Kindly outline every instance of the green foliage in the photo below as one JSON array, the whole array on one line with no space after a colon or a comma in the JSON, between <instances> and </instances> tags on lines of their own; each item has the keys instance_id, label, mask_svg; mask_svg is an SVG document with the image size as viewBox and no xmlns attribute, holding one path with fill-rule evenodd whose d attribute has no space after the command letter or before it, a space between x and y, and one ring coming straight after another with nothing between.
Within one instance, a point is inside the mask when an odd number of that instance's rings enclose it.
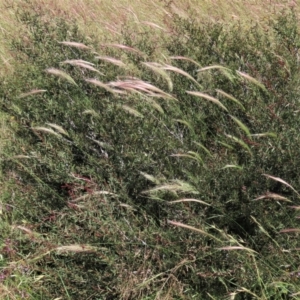
<instances>
[{"instance_id":1,"label":"green foliage","mask_svg":"<svg viewBox=\"0 0 300 300\"><path fill-rule=\"evenodd\" d=\"M265 174L281 178L299 191L298 167L300 162L298 151L299 106L297 97L299 80L298 26L293 12L284 13L264 31L255 26L246 29L237 23L230 25L197 22L173 15L172 35L154 37L150 30L133 35L129 28L124 30L121 43L98 48L97 37L85 38L75 25L61 19L49 20L29 9L17 15L30 31L23 41L13 42L12 47L18 61L15 74L0 85L1 107L14 117L15 144L9 146L2 168L11 178L14 197L6 196L5 203L18 209L3 212L13 227L23 219L24 225L18 228L28 236L12 234L16 251L4 254L7 261L21 261L27 264L35 277L43 275L33 283L38 298L45 299L63 297L71 299L190 299L219 299L227 294L232 299L286 299L300 288L296 271L298 255L285 251L297 248L297 238L278 233L284 228L295 228L295 214L283 199L291 200L296 206L299 197L289 186ZM157 56L157 47L163 46L167 55L163 59ZM61 246L73 246L62 252Z\"/></svg>"}]
</instances>

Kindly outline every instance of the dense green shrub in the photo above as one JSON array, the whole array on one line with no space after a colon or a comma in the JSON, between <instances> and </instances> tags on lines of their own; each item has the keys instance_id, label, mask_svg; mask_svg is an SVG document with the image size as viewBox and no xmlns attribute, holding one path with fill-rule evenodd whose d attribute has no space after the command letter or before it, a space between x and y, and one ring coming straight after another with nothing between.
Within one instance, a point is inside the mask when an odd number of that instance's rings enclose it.
<instances>
[{"instance_id":1,"label":"dense green shrub","mask_svg":"<svg viewBox=\"0 0 300 300\"><path fill-rule=\"evenodd\" d=\"M298 93L299 71L298 48L298 24L293 12L285 13L264 31L256 26L246 28L238 24L227 25L186 20L174 15L171 35L153 37L151 30L131 34L130 28L124 31L121 43L131 47L127 51L116 46L99 47L97 37L85 38L75 25L62 19L50 20L30 10L19 13L19 18L28 28L28 37L11 45L18 62L14 76L0 84L2 107L14 117L16 141L3 163L3 169L18 175L18 217L26 220L42 236L38 246L25 239L20 239L17 248L20 256L30 255L36 247L35 274L47 275L40 283L40 298L49 299L63 295L76 299L137 299L156 298L183 299L217 297L236 292L236 299L252 299L248 289L260 299L285 299L296 290L298 282L281 267L288 264L294 272L298 257L282 250L297 248L297 239L279 233L282 229L295 227L295 214L285 202L275 199L252 201L268 193L281 195L297 203L300 198L286 185L262 175L267 174L281 178L300 191L300 183L297 177L300 157L297 152L299 141ZM146 82L160 89L149 95L144 91L123 94L95 85L85 80L91 78L107 83L111 88L125 78L132 81L133 89ZM67 255L51 252L56 246L73 244L92 245L97 251ZM63 62L79 59L91 63L102 74ZM183 228L172 227L168 219L201 229L203 234ZM245 251L219 251L223 246L237 246L255 250L257 254ZM182 198L203 200L207 205L192 202L168 203ZM119 66L95 56L107 56L122 60ZM63 42L71 41L89 45L89 50ZM216 97L222 104L209 101L205 95ZM166 55L159 58L156 47L161 47ZM45 90L37 93L23 94L34 90ZM198 92L205 93L200 97L192 94Z\"/></svg>"}]
</instances>

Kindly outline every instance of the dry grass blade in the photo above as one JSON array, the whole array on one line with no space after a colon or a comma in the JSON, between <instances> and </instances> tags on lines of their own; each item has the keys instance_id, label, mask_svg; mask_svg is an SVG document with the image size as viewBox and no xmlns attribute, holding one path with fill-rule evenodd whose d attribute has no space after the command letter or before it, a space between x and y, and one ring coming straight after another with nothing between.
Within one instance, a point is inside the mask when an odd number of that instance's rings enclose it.
<instances>
[{"instance_id":1,"label":"dry grass blade","mask_svg":"<svg viewBox=\"0 0 300 300\"><path fill-rule=\"evenodd\" d=\"M119 67L126 67L126 64L122 62L122 61L112 57L104 56L97 56L94 58L101 60L112 63L113 64Z\"/></svg>"},{"instance_id":2,"label":"dry grass blade","mask_svg":"<svg viewBox=\"0 0 300 300\"><path fill-rule=\"evenodd\" d=\"M173 72L177 73L186 77L192 81L197 85L200 87L202 87L191 75L179 68L169 65L164 65L163 68L165 70L173 71Z\"/></svg>"},{"instance_id":3,"label":"dry grass blade","mask_svg":"<svg viewBox=\"0 0 300 300\"><path fill-rule=\"evenodd\" d=\"M199 63L192 59L182 56L172 56L168 58L171 58L169 59L180 60L185 60L191 62L201 68L201 65Z\"/></svg>"},{"instance_id":4,"label":"dry grass blade","mask_svg":"<svg viewBox=\"0 0 300 300\"><path fill-rule=\"evenodd\" d=\"M18 229L24 232L30 236L33 237L37 237L41 235L37 233L32 231L32 230L26 227L18 225L19 226L13 226L13 229Z\"/></svg>"},{"instance_id":5,"label":"dry grass blade","mask_svg":"<svg viewBox=\"0 0 300 300\"><path fill-rule=\"evenodd\" d=\"M243 167L238 165L229 164L225 165L222 169L233 168L240 169L238 170L243 170Z\"/></svg>"},{"instance_id":6,"label":"dry grass blade","mask_svg":"<svg viewBox=\"0 0 300 300\"><path fill-rule=\"evenodd\" d=\"M78 66L78 67L92 71L99 73L99 74L104 76L104 74L100 72L100 71L93 67L94 64L81 60L67 60L61 63L64 64L69 64L74 66Z\"/></svg>"},{"instance_id":7,"label":"dry grass blade","mask_svg":"<svg viewBox=\"0 0 300 300\"><path fill-rule=\"evenodd\" d=\"M201 143L197 142L194 141L194 143L202 149L211 157L212 157L212 155L210 151L203 145Z\"/></svg>"},{"instance_id":8,"label":"dry grass blade","mask_svg":"<svg viewBox=\"0 0 300 300\"><path fill-rule=\"evenodd\" d=\"M147 101L153 108L159 112L159 113L164 114L164 110L162 108L155 100L148 97Z\"/></svg>"},{"instance_id":9,"label":"dry grass blade","mask_svg":"<svg viewBox=\"0 0 300 300\"><path fill-rule=\"evenodd\" d=\"M236 98L229 94L219 89L216 89L217 92L228 99L232 100L234 102L240 106L244 111L245 109L245 108Z\"/></svg>"},{"instance_id":10,"label":"dry grass blade","mask_svg":"<svg viewBox=\"0 0 300 300\"><path fill-rule=\"evenodd\" d=\"M160 180L159 180L153 176L149 174L142 172L140 172L141 175L145 177L145 178L153 183L158 184L160 183Z\"/></svg>"},{"instance_id":11,"label":"dry grass blade","mask_svg":"<svg viewBox=\"0 0 300 300\"><path fill-rule=\"evenodd\" d=\"M58 132L67 136L69 136L67 132L60 126L56 124L50 123L46 123L47 125L57 130Z\"/></svg>"},{"instance_id":12,"label":"dry grass blade","mask_svg":"<svg viewBox=\"0 0 300 300\"><path fill-rule=\"evenodd\" d=\"M137 110L130 107L126 105L123 105L121 106L122 108L123 109L130 114L136 117L143 118L144 116L139 112Z\"/></svg>"},{"instance_id":13,"label":"dry grass blade","mask_svg":"<svg viewBox=\"0 0 300 300\"><path fill-rule=\"evenodd\" d=\"M249 248L241 246L224 246L226 247L217 248L220 250L245 250L249 252L256 253L257 253L257 252Z\"/></svg>"},{"instance_id":14,"label":"dry grass blade","mask_svg":"<svg viewBox=\"0 0 300 300\"><path fill-rule=\"evenodd\" d=\"M187 91L186 91L188 94L199 97L203 98L212 102L216 104L220 107L226 111L228 111L226 107L217 99L211 96L201 92Z\"/></svg>"},{"instance_id":15,"label":"dry grass blade","mask_svg":"<svg viewBox=\"0 0 300 300\"><path fill-rule=\"evenodd\" d=\"M152 189L146 191L143 193L151 193L159 191L169 191L182 193L186 193L199 194L199 192L192 186L188 183L183 181L177 180L175 180L167 184L161 185Z\"/></svg>"},{"instance_id":16,"label":"dry grass blade","mask_svg":"<svg viewBox=\"0 0 300 300\"><path fill-rule=\"evenodd\" d=\"M56 132L51 129L44 127L33 127L30 129L37 131L41 131L41 132L53 134L53 135L61 137L60 136L57 132Z\"/></svg>"},{"instance_id":17,"label":"dry grass blade","mask_svg":"<svg viewBox=\"0 0 300 300\"><path fill-rule=\"evenodd\" d=\"M63 41L64 42L59 42L59 43L64 45L67 46L74 47L76 48L85 50L90 49L89 47L82 43L77 42Z\"/></svg>"},{"instance_id":18,"label":"dry grass blade","mask_svg":"<svg viewBox=\"0 0 300 300\"><path fill-rule=\"evenodd\" d=\"M194 155L190 153L189 154L190 150L187 154L183 153L179 153L170 155L172 157L182 157L189 158L201 163L202 165L203 161L201 157L197 153L197 157L194 153Z\"/></svg>"},{"instance_id":19,"label":"dry grass blade","mask_svg":"<svg viewBox=\"0 0 300 300\"><path fill-rule=\"evenodd\" d=\"M83 111L83 115L84 114L90 115L94 117L99 117L100 116L99 113L98 113L94 110L92 109L87 110Z\"/></svg>"},{"instance_id":20,"label":"dry grass blade","mask_svg":"<svg viewBox=\"0 0 300 300\"><path fill-rule=\"evenodd\" d=\"M77 86L76 82L74 80L70 75L63 71L55 68L48 68L50 69L46 69L46 72L50 74L55 75L62 78L66 80L72 84L76 85Z\"/></svg>"},{"instance_id":21,"label":"dry grass blade","mask_svg":"<svg viewBox=\"0 0 300 300\"><path fill-rule=\"evenodd\" d=\"M109 85L102 82L96 79L85 79L85 81L91 83L96 86L100 87L111 93L116 94L125 94L125 92L120 90L112 89Z\"/></svg>"},{"instance_id":22,"label":"dry grass blade","mask_svg":"<svg viewBox=\"0 0 300 300\"><path fill-rule=\"evenodd\" d=\"M61 246L54 249L54 251L58 252L59 254L62 253L84 253L89 252L87 253L96 252L97 250L97 248L90 245L72 244L74 245Z\"/></svg>"},{"instance_id":23,"label":"dry grass blade","mask_svg":"<svg viewBox=\"0 0 300 300\"><path fill-rule=\"evenodd\" d=\"M169 94L156 87L153 85L141 80L137 79L128 79L128 80L112 82L109 82L108 85L114 88L122 89L127 91L130 92L136 92L141 94L145 94L152 97L166 98L167 99L178 100Z\"/></svg>"},{"instance_id":24,"label":"dry grass blade","mask_svg":"<svg viewBox=\"0 0 300 300\"><path fill-rule=\"evenodd\" d=\"M139 23L144 24L154 28L159 29L165 32L167 32L167 30L160 26L152 22L144 21L143 21Z\"/></svg>"},{"instance_id":25,"label":"dry grass blade","mask_svg":"<svg viewBox=\"0 0 300 300\"><path fill-rule=\"evenodd\" d=\"M162 65L161 65L157 63L143 62L142 64L150 69L154 72L159 75L166 80L166 81L168 85L169 90L172 91L173 89L173 83L170 76L169 75L166 71L162 69Z\"/></svg>"},{"instance_id":26,"label":"dry grass blade","mask_svg":"<svg viewBox=\"0 0 300 300\"><path fill-rule=\"evenodd\" d=\"M197 70L197 72L203 72L208 70L217 69L222 69L229 70L228 68L218 65L214 65L205 67L202 68Z\"/></svg>"},{"instance_id":27,"label":"dry grass blade","mask_svg":"<svg viewBox=\"0 0 300 300\"><path fill-rule=\"evenodd\" d=\"M290 188L300 197L300 194L289 184L285 181L278 177L276 177L266 174L264 174L262 175L273 180L281 183L289 187Z\"/></svg>"},{"instance_id":28,"label":"dry grass blade","mask_svg":"<svg viewBox=\"0 0 300 300\"><path fill-rule=\"evenodd\" d=\"M255 134L250 135L253 137L266 137L264 136L276 138L277 137L276 133L268 132L265 133Z\"/></svg>"},{"instance_id":29,"label":"dry grass blade","mask_svg":"<svg viewBox=\"0 0 300 300\"><path fill-rule=\"evenodd\" d=\"M231 135L227 134L226 135L226 136L233 140L237 143L241 145L251 156L253 155L251 150L247 144L243 141L242 140L237 138Z\"/></svg>"},{"instance_id":30,"label":"dry grass blade","mask_svg":"<svg viewBox=\"0 0 300 300\"><path fill-rule=\"evenodd\" d=\"M26 93L22 93L19 97L19 98L23 98L29 96L42 93L46 92L48 90L37 89L33 89L35 90L31 90L31 91Z\"/></svg>"},{"instance_id":31,"label":"dry grass blade","mask_svg":"<svg viewBox=\"0 0 300 300\"><path fill-rule=\"evenodd\" d=\"M246 133L247 137L251 137L250 131L248 127L242 123L239 119L231 115L229 115L238 126Z\"/></svg>"},{"instance_id":32,"label":"dry grass blade","mask_svg":"<svg viewBox=\"0 0 300 300\"><path fill-rule=\"evenodd\" d=\"M243 72L237 71L236 70L237 74L238 74L245 79L259 87L266 92L267 92L267 90L265 86L260 82L254 78L247 74Z\"/></svg>"},{"instance_id":33,"label":"dry grass blade","mask_svg":"<svg viewBox=\"0 0 300 300\"><path fill-rule=\"evenodd\" d=\"M300 229L296 228L288 228L290 229L286 229L280 230L280 233L300 233Z\"/></svg>"},{"instance_id":34,"label":"dry grass blade","mask_svg":"<svg viewBox=\"0 0 300 300\"><path fill-rule=\"evenodd\" d=\"M200 200L192 198L185 198L181 199L167 202L170 204L185 202L195 202L209 206L211 205L206 202L201 200Z\"/></svg>"},{"instance_id":35,"label":"dry grass blade","mask_svg":"<svg viewBox=\"0 0 300 300\"><path fill-rule=\"evenodd\" d=\"M175 226L180 227L194 231L195 231L202 234L203 235L207 236L217 241L221 242L221 240L212 235L208 233L203 230L187 225L180 222L179 222L168 220L167 223Z\"/></svg>"},{"instance_id":36,"label":"dry grass blade","mask_svg":"<svg viewBox=\"0 0 300 300\"><path fill-rule=\"evenodd\" d=\"M142 56L145 56L145 54L141 52L141 51L131 47L121 44L103 44L100 46L106 47L110 47L117 48L123 50L124 50L138 54Z\"/></svg>"},{"instance_id":37,"label":"dry grass blade","mask_svg":"<svg viewBox=\"0 0 300 300\"><path fill-rule=\"evenodd\" d=\"M267 194L258 197L253 200L253 201L257 200L266 199L270 199L279 200L287 202L292 202L291 200L287 199L287 198L277 194L273 193L265 193Z\"/></svg>"}]
</instances>

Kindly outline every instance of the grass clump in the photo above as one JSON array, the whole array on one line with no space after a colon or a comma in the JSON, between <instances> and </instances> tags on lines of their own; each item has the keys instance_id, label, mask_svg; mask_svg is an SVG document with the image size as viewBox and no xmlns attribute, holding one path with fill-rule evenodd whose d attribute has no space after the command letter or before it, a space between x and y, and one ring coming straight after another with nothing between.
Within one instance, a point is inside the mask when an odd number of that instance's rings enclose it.
<instances>
[{"instance_id":1,"label":"grass clump","mask_svg":"<svg viewBox=\"0 0 300 300\"><path fill-rule=\"evenodd\" d=\"M1 109L12 118L10 124L14 139L2 153L2 169L8 180L2 199L3 236L2 282L9 287L13 277L19 278L28 299L190 299L194 298L229 299L296 299L299 282L297 275L297 227L296 210L300 187L297 172L299 163L298 148L298 91L299 71L298 50L299 44L297 18L293 11L284 12L276 19L270 21L267 31L255 26L243 27L237 22L230 25L186 19L173 12L170 33L155 34L147 28L134 33L129 24L116 42L100 43L96 36L86 37L75 24L60 17L52 19L30 6L18 14L19 19L29 30L23 41L13 42L11 46L16 60L15 74L0 85ZM22 282L26 275L31 281Z\"/></svg>"}]
</instances>

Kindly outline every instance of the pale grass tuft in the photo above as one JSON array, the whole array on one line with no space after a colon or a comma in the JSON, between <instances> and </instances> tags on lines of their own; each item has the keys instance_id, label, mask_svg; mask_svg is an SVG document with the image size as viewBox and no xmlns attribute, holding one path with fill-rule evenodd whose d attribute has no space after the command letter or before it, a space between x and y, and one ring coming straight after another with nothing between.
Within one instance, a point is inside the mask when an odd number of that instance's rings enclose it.
<instances>
[{"instance_id":1,"label":"pale grass tuft","mask_svg":"<svg viewBox=\"0 0 300 300\"><path fill-rule=\"evenodd\" d=\"M153 183L158 184L160 183L160 180L159 180L152 175L142 172L140 172L141 175L145 177L145 178Z\"/></svg>"},{"instance_id":2,"label":"pale grass tuft","mask_svg":"<svg viewBox=\"0 0 300 300\"><path fill-rule=\"evenodd\" d=\"M76 244L72 244L74 245L70 245L57 247L54 249L53 250L57 252L59 253L57 254L66 253L84 253L88 252L89 253L96 252L97 250L97 248L90 245L84 244L86 245Z\"/></svg>"},{"instance_id":3,"label":"pale grass tuft","mask_svg":"<svg viewBox=\"0 0 300 300\"><path fill-rule=\"evenodd\" d=\"M166 71L162 69L162 65L154 62L142 62L143 65L149 68L154 72L159 75L164 79L165 79L168 85L169 90L172 91L173 89L173 83L170 76L169 75Z\"/></svg>"},{"instance_id":4,"label":"pale grass tuft","mask_svg":"<svg viewBox=\"0 0 300 300\"><path fill-rule=\"evenodd\" d=\"M32 127L31 129L35 131L40 131L46 133L52 134L56 136L60 136L59 137L61 136L56 132L51 129L44 127Z\"/></svg>"},{"instance_id":5,"label":"pale grass tuft","mask_svg":"<svg viewBox=\"0 0 300 300\"><path fill-rule=\"evenodd\" d=\"M64 45L67 46L74 47L76 48L86 50L91 48L82 43L77 42L63 41L64 42L59 42L59 43Z\"/></svg>"},{"instance_id":6,"label":"pale grass tuft","mask_svg":"<svg viewBox=\"0 0 300 300\"><path fill-rule=\"evenodd\" d=\"M58 132L67 136L69 136L67 132L60 126L56 124L52 123L47 123L45 124L57 130Z\"/></svg>"},{"instance_id":7,"label":"pale grass tuft","mask_svg":"<svg viewBox=\"0 0 300 300\"><path fill-rule=\"evenodd\" d=\"M99 117L100 116L99 113L98 114L95 110L91 109L89 110L87 110L83 111L83 115L84 114L90 115L94 117Z\"/></svg>"},{"instance_id":8,"label":"pale grass tuft","mask_svg":"<svg viewBox=\"0 0 300 300\"><path fill-rule=\"evenodd\" d=\"M109 82L108 85L114 88L121 89L125 90L125 91L138 93L143 95L144 94L152 97L165 98L167 99L178 100L171 95L165 92L151 84L146 82L139 79L129 79L127 80L121 81Z\"/></svg>"},{"instance_id":9,"label":"pale grass tuft","mask_svg":"<svg viewBox=\"0 0 300 300\"><path fill-rule=\"evenodd\" d=\"M281 183L287 186L293 190L299 197L300 195L300 194L289 184L285 181L278 177L276 177L266 174L264 174L262 175L273 180Z\"/></svg>"},{"instance_id":10,"label":"pale grass tuft","mask_svg":"<svg viewBox=\"0 0 300 300\"><path fill-rule=\"evenodd\" d=\"M204 201L192 198L185 198L181 199L167 202L170 204L178 203L187 202L195 202L209 206L211 206L211 205Z\"/></svg>"},{"instance_id":11,"label":"pale grass tuft","mask_svg":"<svg viewBox=\"0 0 300 300\"><path fill-rule=\"evenodd\" d=\"M190 91L186 91L186 93L191 95L203 98L212 102L216 104L220 107L226 111L228 111L226 107L217 99L211 96L201 92Z\"/></svg>"},{"instance_id":12,"label":"pale grass tuft","mask_svg":"<svg viewBox=\"0 0 300 300\"><path fill-rule=\"evenodd\" d=\"M267 92L267 90L265 86L260 82L251 76L243 72L237 71L236 70L237 74L238 74L245 79L254 84L266 92Z\"/></svg>"},{"instance_id":13,"label":"pale grass tuft","mask_svg":"<svg viewBox=\"0 0 300 300\"><path fill-rule=\"evenodd\" d=\"M237 138L237 137L227 134L225 134L226 136L242 146L251 156L253 155L251 150L247 144L242 140Z\"/></svg>"},{"instance_id":14,"label":"pale grass tuft","mask_svg":"<svg viewBox=\"0 0 300 300\"><path fill-rule=\"evenodd\" d=\"M142 56L145 56L145 54L141 52L142 51L136 49L132 47L127 46L122 44L103 44L100 46L107 47L117 48L123 50L124 50L138 54Z\"/></svg>"},{"instance_id":15,"label":"pale grass tuft","mask_svg":"<svg viewBox=\"0 0 300 300\"><path fill-rule=\"evenodd\" d=\"M284 229L279 231L279 233L300 233L300 229L298 228L287 228L289 229Z\"/></svg>"},{"instance_id":16,"label":"pale grass tuft","mask_svg":"<svg viewBox=\"0 0 300 300\"><path fill-rule=\"evenodd\" d=\"M77 66L81 68L96 72L101 75L105 76L105 75L95 68L93 66L94 64L81 60L67 60L61 63L64 64L69 64L75 66Z\"/></svg>"},{"instance_id":17,"label":"pale grass tuft","mask_svg":"<svg viewBox=\"0 0 300 300\"><path fill-rule=\"evenodd\" d=\"M100 81L96 79L85 79L85 81L91 83L96 86L100 87L111 93L116 94L125 94L125 92L120 90L114 89L113 89L107 84Z\"/></svg>"},{"instance_id":18,"label":"pale grass tuft","mask_svg":"<svg viewBox=\"0 0 300 300\"><path fill-rule=\"evenodd\" d=\"M225 165L222 169L233 168L240 169L238 170L243 170L243 167L238 165L230 164Z\"/></svg>"},{"instance_id":19,"label":"pale grass tuft","mask_svg":"<svg viewBox=\"0 0 300 300\"><path fill-rule=\"evenodd\" d=\"M22 93L19 97L19 98L23 98L29 96L42 93L47 92L47 90L37 89L33 89L35 90L31 90L31 91L26 93Z\"/></svg>"},{"instance_id":20,"label":"pale grass tuft","mask_svg":"<svg viewBox=\"0 0 300 300\"><path fill-rule=\"evenodd\" d=\"M172 71L179 74L184 76L194 82L195 84L201 88L203 87L191 76L191 75L179 68L169 65L164 65L163 68L165 70Z\"/></svg>"},{"instance_id":21,"label":"pale grass tuft","mask_svg":"<svg viewBox=\"0 0 300 300\"><path fill-rule=\"evenodd\" d=\"M217 241L221 242L221 240L210 234L201 229L196 228L182 223L180 222L173 221L169 220L167 220L167 223L175 226L180 227L194 231L195 231L201 234L209 237Z\"/></svg>"},{"instance_id":22,"label":"pale grass tuft","mask_svg":"<svg viewBox=\"0 0 300 300\"><path fill-rule=\"evenodd\" d=\"M291 200L287 199L287 198L277 194L273 193L267 193L264 195L262 195L254 199L253 201L257 200L266 199L270 199L279 200L287 202L292 202Z\"/></svg>"},{"instance_id":23,"label":"pale grass tuft","mask_svg":"<svg viewBox=\"0 0 300 300\"><path fill-rule=\"evenodd\" d=\"M236 124L245 132L246 136L250 138L251 136L249 128L245 125L237 118L231 115L229 115Z\"/></svg>"},{"instance_id":24,"label":"pale grass tuft","mask_svg":"<svg viewBox=\"0 0 300 300\"><path fill-rule=\"evenodd\" d=\"M136 117L143 118L145 117L139 112L135 109L132 108L127 105L123 105L120 107L130 114Z\"/></svg>"},{"instance_id":25,"label":"pale grass tuft","mask_svg":"<svg viewBox=\"0 0 300 300\"><path fill-rule=\"evenodd\" d=\"M237 104L244 110L245 110L245 108L236 98L229 94L219 89L216 89L217 93L221 94L222 96L226 97L226 98L231 100Z\"/></svg>"},{"instance_id":26,"label":"pale grass tuft","mask_svg":"<svg viewBox=\"0 0 300 300\"><path fill-rule=\"evenodd\" d=\"M121 67L125 68L126 66L126 64L122 62L122 61L112 57L104 56L97 56L94 58L101 60L111 63L119 67Z\"/></svg>"},{"instance_id":27,"label":"pale grass tuft","mask_svg":"<svg viewBox=\"0 0 300 300\"><path fill-rule=\"evenodd\" d=\"M199 194L199 192L192 186L188 183L180 180L174 180L167 184L161 185L152 189L146 191L143 193L151 193L159 191L169 191L173 192L186 193Z\"/></svg>"},{"instance_id":28,"label":"pale grass tuft","mask_svg":"<svg viewBox=\"0 0 300 300\"><path fill-rule=\"evenodd\" d=\"M243 250L254 253L258 253L257 252L249 248L241 246L224 246L226 247L217 248L220 250Z\"/></svg>"},{"instance_id":29,"label":"pale grass tuft","mask_svg":"<svg viewBox=\"0 0 300 300\"><path fill-rule=\"evenodd\" d=\"M76 82L74 80L70 75L63 71L55 68L48 68L50 69L46 69L46 72L53 75L60 77L77 86Z\"/></svg>"},{"instance_id":30,"label":"pale grass tuft","mask_svg":"<svg viewBox=\"0 0 300 300\"><path fill-rule=\"evenodd\" d=\"M185 60L191 62L201 68L201 65L199 63L192 59L182 56L172 56L168 58L171 58L169 59L180 60Z\"/></svg>"},{"instance_id":31,"label":"pale grass tuft","mask_svg":"<svg viewBox=\"0 0 300 300\"><path fill-rule=\"evenodd\" d=\"M165 32L166 32L168 31L164 28L152 22L147 21L143 21L139 23L144 24L156 29L159 29Z\"/></svg>"}]
</instances>

